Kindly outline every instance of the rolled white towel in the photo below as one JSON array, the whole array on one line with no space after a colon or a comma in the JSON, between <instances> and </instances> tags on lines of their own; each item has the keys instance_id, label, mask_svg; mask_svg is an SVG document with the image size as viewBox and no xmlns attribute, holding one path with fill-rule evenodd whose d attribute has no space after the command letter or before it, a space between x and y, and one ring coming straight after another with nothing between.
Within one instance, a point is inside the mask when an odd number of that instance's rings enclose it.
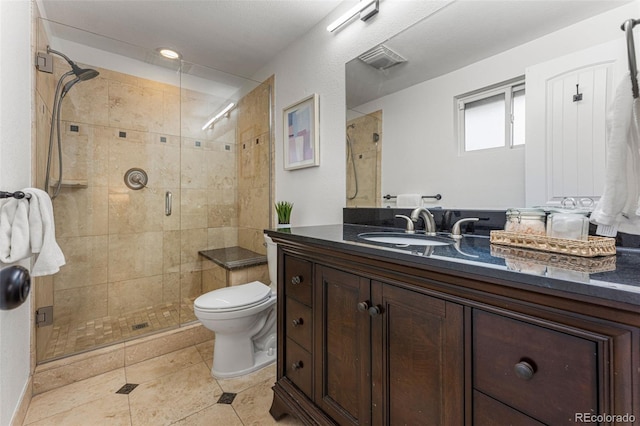
<instances>
[{"instance_id":1,"label":"rolled white towel","mask_svg":"<svg viewBox=\"0 0 640 426\"><path fill-rule=\"evenodd\" d=\"M396 199L396 207L408 207L413 208L422 206L422 196L419 194L399 194Z\"/></svg>"}]
</instances>

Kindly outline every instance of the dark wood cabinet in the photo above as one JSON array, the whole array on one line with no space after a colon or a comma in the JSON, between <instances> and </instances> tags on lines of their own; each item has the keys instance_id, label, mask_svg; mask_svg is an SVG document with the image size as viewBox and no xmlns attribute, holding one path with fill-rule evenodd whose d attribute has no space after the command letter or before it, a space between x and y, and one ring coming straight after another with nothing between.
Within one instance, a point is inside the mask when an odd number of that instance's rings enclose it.
<instances>
[{"instance_id":1,"label":"dark wood cabinet","mask_svg":"<svg viewBox=\"0 0 640 426\"><path fill-rule=\"evenodd\" d=\"M371 425L556 425L579 424L579 414L630 414L638 417L640 378L640 329L634 316L625 316L626 322L618 320L623 313L608 306L584 304L574 307L572 301L520 290L509 292L497 284L380 261L329 248L311 247L283 240L279 242L278 313L278 371L271 413L276 420L285 414L295 415L306 424ZM599 424L626 424L604 421Z\"/></svg>"}]
</instances>

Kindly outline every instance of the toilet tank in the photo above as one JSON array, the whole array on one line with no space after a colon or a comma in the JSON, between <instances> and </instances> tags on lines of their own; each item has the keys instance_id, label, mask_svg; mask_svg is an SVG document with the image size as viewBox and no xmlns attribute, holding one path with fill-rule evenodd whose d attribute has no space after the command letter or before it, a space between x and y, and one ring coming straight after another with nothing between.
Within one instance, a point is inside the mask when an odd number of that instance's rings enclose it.
<instances>
[{"instance_id":1,"label":"toilet tank","mask_svg":"<svg viewBox=\"0 0 640 426\"><path fill-rule=\"evenodd\" d=\"M267 251L267 256L268 266L270 281L270 285L274 292L276 291L277 283L277 244L266 234L264 234L264 238L266 243Z\"/></svg>"}]
</instances>

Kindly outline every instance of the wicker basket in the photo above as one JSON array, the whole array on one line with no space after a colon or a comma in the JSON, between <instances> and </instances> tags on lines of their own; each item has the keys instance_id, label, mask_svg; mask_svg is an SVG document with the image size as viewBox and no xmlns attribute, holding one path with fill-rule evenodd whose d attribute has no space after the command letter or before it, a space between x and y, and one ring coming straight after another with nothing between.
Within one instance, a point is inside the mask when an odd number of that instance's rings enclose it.
<instances>
[{"instance_id":1,"label":"wicker basket","mask_svg":"<svg viewBox=\"0 0 640 426\"><path fill-rule=\"evenodd\" d=\"M553 267L590 274L603 272L614 271L616 268L616 256L611 256L596 258L587 258L547 252L536 251L515 247L511 247L496 245L491 245L491 255L502 258L509 262L517 262L521 265L539 265L546 267Z\"/></svg>"},{"instance_id":2,"label":"wicker basket","mask_svg":"<svg viewBox=\"0 0 640 426\"><path fill-rule=\"evenodd\" d=\"M504 231L491 231L490 236L490 243L495 244L525 248L568 255L585 257L608 256L616 254L615 239L611 238L590 236L588 241L563 239L537 235L522 234Z\"/></svg>"}]
</instances>

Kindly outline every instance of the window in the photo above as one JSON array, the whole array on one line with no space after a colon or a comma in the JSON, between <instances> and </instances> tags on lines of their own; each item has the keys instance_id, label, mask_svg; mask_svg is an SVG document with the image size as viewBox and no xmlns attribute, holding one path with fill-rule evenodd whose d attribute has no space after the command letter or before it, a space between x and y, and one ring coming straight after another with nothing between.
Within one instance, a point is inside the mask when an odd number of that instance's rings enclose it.
<instances>
[{"instance_id":1,"label":"window","mask_svg":"<svg viewBox=\"0 0 640 426\"><path fill-rule=\"evenodd\" d=\"M468 152L494 148L511 147L525 145L525 91L524 80L519 79L515 81L509 82L457 97L458 111L458 139L461 152Z\"/></svg>"}]
</instances>

